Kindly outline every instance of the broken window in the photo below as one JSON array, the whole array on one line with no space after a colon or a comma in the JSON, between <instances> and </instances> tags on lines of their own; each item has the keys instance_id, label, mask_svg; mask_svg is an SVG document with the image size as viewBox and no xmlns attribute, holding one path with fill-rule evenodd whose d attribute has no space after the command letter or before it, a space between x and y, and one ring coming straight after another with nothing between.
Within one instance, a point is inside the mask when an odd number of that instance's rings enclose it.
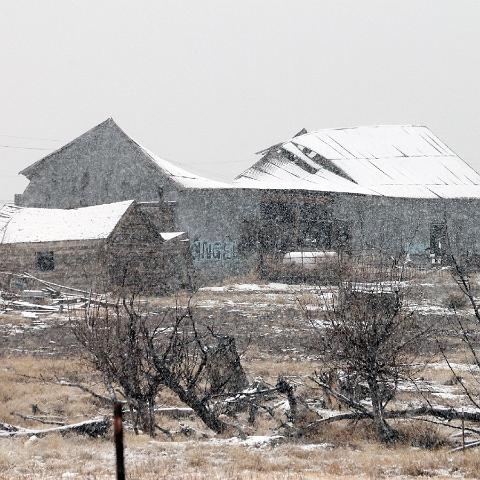
<instances>
[{"instance_id":1,"label":"broken window","mask_svg":"<svg viewBox=\"0 0 480 480\"><path fill-rule=\"evenodd\" d=\"M304 227L303 236L304 241L302 247L314 247L315 250L324 251L332 250L345 252L350 250L351 238L351 226L348 222L340 220L313 220Z\"/></svg>"},{"instance_id":2,"label":"broken window","mask_svg":"<svg viewBox=\"0 0 480 480\"><path fill-rule=\"evenodd\" d=\"M337 220L333 223L332 232L332 244L333 248L337 251L342 251L346 252L350 251L351 237L351 225L346 221L341 220Z\"/></svg>"},{"instance_id":3,"label":"broken window","mask_svg":"<svg viewBox=\"0 0 480 480\"><path fill-rule=\"evenodd\" d=\"M48 251L46 252L37 252L37 266L38 270L45 272L46 271L53 271L55 266L54 263L54 252L52 251Z\"/></svg>"},{"instance_id":4,"label":"broken window","mask_svg":"<svg viewBox=\"0 0 480 480\"><path fill-rule=\"evenodd\" d=\"M321 221L314 224L315 229L316 245L317 249L322 250L330 250L332 247L332 222L328 221Z\"/></svg>"}]
</instances>

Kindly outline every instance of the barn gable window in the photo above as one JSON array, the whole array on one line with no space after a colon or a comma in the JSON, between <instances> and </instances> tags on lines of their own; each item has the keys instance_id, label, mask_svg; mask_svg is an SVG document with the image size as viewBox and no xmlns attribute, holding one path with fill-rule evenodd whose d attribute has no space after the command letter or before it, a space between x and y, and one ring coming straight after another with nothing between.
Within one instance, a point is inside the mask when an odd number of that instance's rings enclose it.
<instances>
[{"instance_id":1,"label":"barn gable window","mask_svg":"<svg viewBox=\"0 0 480 480\"><path fill-rule=\"evenodd\" d=\"M52 251L48 251L44 252L37 252L37 269L44 272L47 271L53 271L55 267L54 260L54 252Z\"/></svg>"}]
</instances>

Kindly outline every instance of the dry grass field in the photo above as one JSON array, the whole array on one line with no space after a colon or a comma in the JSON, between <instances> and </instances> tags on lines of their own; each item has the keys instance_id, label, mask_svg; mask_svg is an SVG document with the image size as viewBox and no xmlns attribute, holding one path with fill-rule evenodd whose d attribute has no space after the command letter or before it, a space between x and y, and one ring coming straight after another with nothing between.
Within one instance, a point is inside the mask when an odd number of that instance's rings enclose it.
<instances>
[{"instance_id":1,"label":"dry grass field","mask_svg":"<svg viewBox=\"0 0 480 480\"><path fill-rule=\"evenodd\" d=\"M171 438L160 433L155 440L146 435L134 435L126 423L126 464L129 479L239 479L406 478L480 478L480 457L477 449L451 453L452 446L458 445L457 431L419 420L410 420L394 424L402 434L400 442L389 448L377 442L371 425L365 421L331 424L300 440L271 437L276 423L265 416L260 417L255 426L245 427L246 439L216 436L194 418L158 415L158 423L172 432ZM0 422L35 429L52 427L26 418L34 413L69 424L112 414L109 410L80 389L58 384L61 379L87 384L98 393L104 393L99 379L83 360L65 315L55 313L27 319L17 312L0 314ZM300 398L315 398L320 394L307 378L320 365L310 346L315 338L311 326L298 309L300 299L315 311L318 294L313 287L288 287L277 284L259 286L244 284L202 290L195 296L196 312L214 320L221 329L236 336L240 350L245 349L243 363L249 378L261 377L270 384L280 375L287 376L296 386ZM0 479L114 479L114 453L111 437L91 439L83 436L51 434L44 437L0 438ZM423 397L434 404L467 408L469 403L443 359L425 349L425 359L431 363L421 374L420 387ZM422 294L410 299L426 321L448 325L452 314L444 307L449 286L444 276L422 279ZM451 342L449 359L475 388L474 381L468 378L468 358L459 345ZM397 401L399 405L407 405L419 397L411 384L401 386ZM186 298L150 299L151 308L167 309ZM170 392L161 392L159 404L165 406L182 406Z\"/></svg>"}]
</instances>

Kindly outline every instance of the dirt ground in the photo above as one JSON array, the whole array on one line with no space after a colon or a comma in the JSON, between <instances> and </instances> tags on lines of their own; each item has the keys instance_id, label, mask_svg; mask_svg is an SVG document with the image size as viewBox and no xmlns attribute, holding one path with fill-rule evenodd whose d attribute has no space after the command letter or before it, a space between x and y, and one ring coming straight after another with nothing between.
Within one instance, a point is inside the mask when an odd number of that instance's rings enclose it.
<instances>
[{"instance_id":1,"label":"dirt ground","mask_svg":"<svg viewBox=\"0 0 480 480\"><path fill-rule=\"evenodd\" d=\"M405 421L395 426L405 433L405 440L392 447L385 447L377 442L370 425L364 422L336 424L325 427L311 437L293 441L272 434L272 421L262 417L247 433L247 439L217 437L194 418L159 415L158 423L172 432L172 439L161 434L155 439L126 430L126 459L128 479L184 478L188 479L227 478L241 479L400 478L480 478L480 458L476 449L453 453L451 449L459 443L458 431L419 421ZM0 422L35 429L52 427L26 418L34 413L69 423L110 415L110 411L80 389L58 384L63 379L89 384L97 393L102 393L101 383L82 358L65 313L47 313L28 318L17 311L0 314ZM240 283L200 290L193 300L198 316L211 319L222 332L234 334L243 353L243 363L249 378L261 377L272 385L280 374L289 378L305 398L314 398L320 394L307 379L319 366L314 346L316 331L302 313L300 304L321 317L320 289L325 287ZM0 438L0 479L114 479L114 453L111 437L93 439L80 436L55 434L46 436L30 436L16 439ZM426 399L436 405L470 408L468 399L452 378L452 373L441 357L433 358L427 345L423 356L431 362L417 383ZM452 320L452 312L445 304L452 287L444 275L421 279L408 302L427 324L440 325L447 331ZM468 356L454 343L450 343L449 357L455 368L469 374ZM186 300L186 296L149 299L149 307L160 313ZM419 395L410 384L401 385L397 401L399 405L408 405ZM182 406L169 392L161 392L159 404L165 406ZM425 448L427 441L434 439L433 448ZM469 311L458 312L468 321Z\"/></svg>"}]
</instances>

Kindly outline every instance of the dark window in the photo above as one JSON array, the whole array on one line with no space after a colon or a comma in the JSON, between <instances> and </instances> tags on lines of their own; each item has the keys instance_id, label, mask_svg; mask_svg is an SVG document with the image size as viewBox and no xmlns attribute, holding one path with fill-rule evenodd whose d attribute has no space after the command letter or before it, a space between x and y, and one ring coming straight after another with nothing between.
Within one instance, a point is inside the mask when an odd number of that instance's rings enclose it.
<instances>
[{"instance_id":1,"label":"dark window","mask_svg":"<svg viewBox=\"0 0 480 480\"><path fill-rule=\"evenodd\" d=\"M317 250L330 250L332 247L332 222L328 221L322 221L311 224L312 232L315 237L316 242L315 242Z\"/></svg>"},{"instance_id":2,"label":"dark window","mask_svg":"<svg viewBox=\"0 0 480 480\"><path fill-rule=\"evenodd\" d=\"M340 220L336 220L333 225L332 240L332 246L338 251L350 251L351 233L351 227L349 223L345 221Z\"/></svg>"},{"instance_id":3,"label":"dark window","mask_svg":"<svg viewBox=\"0 0 480 480\"><path fill-rule=\"evenodd\" d=\"M43 271L50 271L54 270L54 252L52 251L48 251L46 252L37 252L37 266L38 270Z\"/></svg>"},{"instance_id":4,"label":"dark window","mask_svg":"<svg viewBox=\"0 0 480 480\"><path fill-rule=\"evenodd\" d=\"M436 224L430 224L430 252L438 259L445 255L446 251L447 235L447 227L445 223L440 223Z\"/></svg>"}]
</instances>

